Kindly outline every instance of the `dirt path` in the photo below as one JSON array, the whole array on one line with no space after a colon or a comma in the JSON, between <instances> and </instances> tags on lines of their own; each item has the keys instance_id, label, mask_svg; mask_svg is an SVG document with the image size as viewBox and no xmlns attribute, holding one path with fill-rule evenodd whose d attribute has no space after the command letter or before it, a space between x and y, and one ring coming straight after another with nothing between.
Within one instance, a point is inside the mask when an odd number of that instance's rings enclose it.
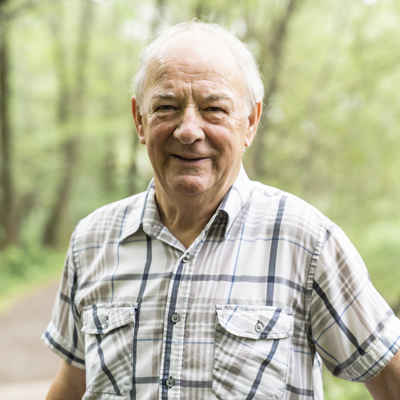
<instances>
[{"instance_id":1,"label":"dirt path","mask_svg":"<svg viewBox=\"0 0 400 400\"><path fill-rule=\"evenodd\" d=\"M51 311L57 290L57 282L48 286L39 288L30 293L7 310L0 314L0 354L3 361L0 365L0 399L13 400L43 400L50 381L58 368L59 360L42 342L40 337L50 318Z\"/></svg>"}]
</instances>

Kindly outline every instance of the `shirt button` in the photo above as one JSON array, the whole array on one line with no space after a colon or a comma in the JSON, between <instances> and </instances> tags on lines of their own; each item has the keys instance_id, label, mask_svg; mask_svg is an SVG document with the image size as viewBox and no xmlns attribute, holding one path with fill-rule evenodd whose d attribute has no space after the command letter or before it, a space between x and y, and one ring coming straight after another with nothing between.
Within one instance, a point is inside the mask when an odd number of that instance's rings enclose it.
<instances>
[{"instance_id":1,"label":"shirt button","mask_svg":"<svg viewBox=\"0 0 400 400\"><path fill-rule=\"evenodd\" d=\"M180 315L177 313L175 312L172 314L170 319L173 324L175 324L179 322L180 320Z\"/></svg>"},{"instance_id":2,"label":"shirt button","mask_svg":"<svg viewBox=\"0 0 400 400\"><path fill-rule=\"evenodd\" d=\"M190 254L186 254L183 258L183 260L182 258L183 263L189 262L191 260L192 256Z\"/></svg>"},{"instance_id":3,"label":"shirt button","mask_svg":"<svg viewBox=\"0 0 400 400\"><path fill-rule=\"evenodd\" d=\"M166 385L168 389L172 388L176 383L174 378L171 376L166 379Z\"/></svg>"},{"instance_id":4,"label":"shirt button","mask_svg":"<svg viewBox=\"0 0 400 400\"><path fill-rule=\"evenodd\" d=\"M255 331L258 333L262 332L263 328L264 328L264 324L259 320L258 320L255 326Z\"/></svg>"},{"instance_id":5,"label":"shirt button","mask_svg":"<svg viewBox=\"0 0 400 400\"><path fill-rule=\"evenodd\" d=\"M102 325L103 328L107 329L109 320L108 316L107 315L103 317L102 317L101 321Z\"/></svg>"}]
</instances>

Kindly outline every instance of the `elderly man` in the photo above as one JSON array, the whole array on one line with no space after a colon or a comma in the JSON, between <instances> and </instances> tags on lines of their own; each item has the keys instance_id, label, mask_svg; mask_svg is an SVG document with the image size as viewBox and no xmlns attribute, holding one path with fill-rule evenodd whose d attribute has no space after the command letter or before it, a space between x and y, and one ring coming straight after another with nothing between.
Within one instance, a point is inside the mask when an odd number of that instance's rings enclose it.
<instances>
[{"instance_id":1,"label":"elderly man","mask_svg":"<svg viewBox=\"0 0 400 400\"><path fill-rule=\"evenodd\" d=\"M400 399L400 322L371 284L361 258L343 232L311 206L292 195L249 180L241 164L243 153L254 138L260 118L263 88L255 62L242 43L220 27L192 21L171 28L146 49L136 81L136 97L132 99L132 110L140 142L146 146L154 171L154 179L145 192L101 208L81 221L73 233L60 289L50 324L44 336L46 343L65 360L48 394L48 399L182 399L187 400L232 399L322 399L321 359L336 376L365 383L375 399Z\"/></svg>"}]
</instances>

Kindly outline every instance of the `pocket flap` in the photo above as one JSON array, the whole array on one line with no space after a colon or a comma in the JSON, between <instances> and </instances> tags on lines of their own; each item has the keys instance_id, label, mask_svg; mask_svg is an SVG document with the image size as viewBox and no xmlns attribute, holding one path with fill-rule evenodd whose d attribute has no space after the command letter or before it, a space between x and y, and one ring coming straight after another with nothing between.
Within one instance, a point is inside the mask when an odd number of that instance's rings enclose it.
<instances>
[{"instance_id":1,"label":"pocket flap","mask_svg":"<svg viewBox=\"0 0 400 400\"><path fill-rule=\"evenodd\" d=\"M219 325L232 334L236 336L253 339L282 339L291 335L293 323L293 316L289 314L280 308L267 306L248 305L225 305L216 305L217 318Z\"/></svg>"},{"instance_id":2,"label":"pocket flap","mask_svg":"<svg viewBox=\"0 0 400 400\"><path fill-rule=\"evenodd\" d=\"M135 306L126 304L122 305L118 304L95 304L84 308L82 313L83 319L82 331L89 334L105 334L115 329L135 322Z\"/></svg>"}]
</instances>

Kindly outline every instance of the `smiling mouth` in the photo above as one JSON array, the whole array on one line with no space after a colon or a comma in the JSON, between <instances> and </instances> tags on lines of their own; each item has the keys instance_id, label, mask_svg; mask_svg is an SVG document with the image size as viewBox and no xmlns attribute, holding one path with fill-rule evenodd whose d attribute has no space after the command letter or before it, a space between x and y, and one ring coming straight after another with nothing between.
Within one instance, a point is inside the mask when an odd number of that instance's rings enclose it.
<instances>
[{"instance_id":1,"label":"smiling mouth","mask_svg":"<svg viewBox=\"0 0 400 400\"><path fill-rule=\"evenodd\" d=\"M181 161L188 162L196 162L201 161L207 159L207 157L185 157L174 154L173 153L172 157L177 159Z\"/></svg>"}]
</instances>

